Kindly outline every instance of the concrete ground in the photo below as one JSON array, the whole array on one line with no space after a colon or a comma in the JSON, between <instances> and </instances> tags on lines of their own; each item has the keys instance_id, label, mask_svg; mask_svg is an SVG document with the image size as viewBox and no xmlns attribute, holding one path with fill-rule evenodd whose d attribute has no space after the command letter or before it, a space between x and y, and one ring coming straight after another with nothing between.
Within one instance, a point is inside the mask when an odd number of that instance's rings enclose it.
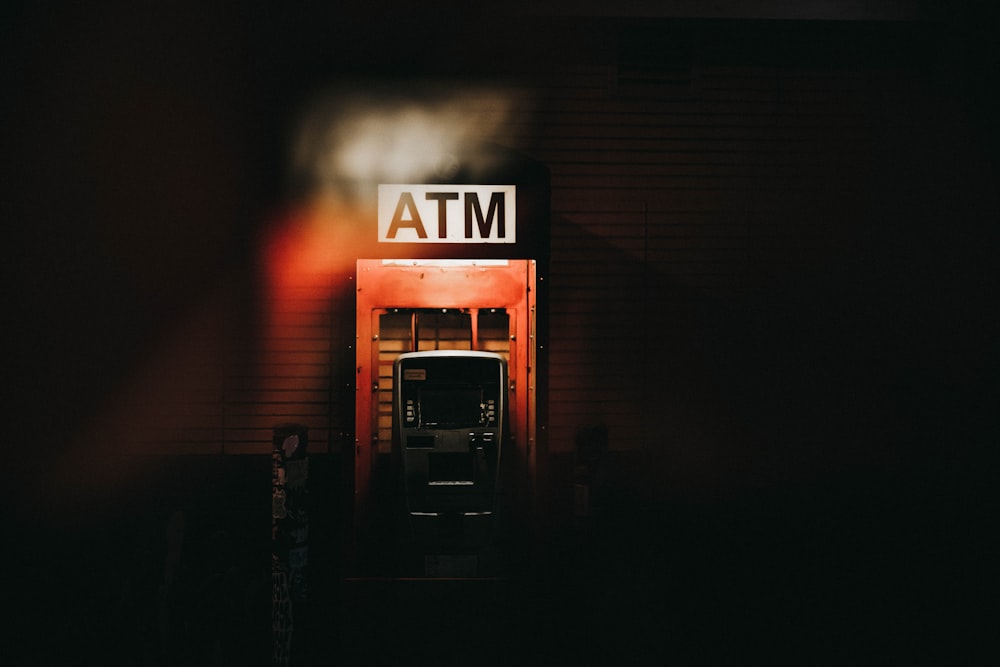
<instances>
[{"instance_id":1,"label":"concrete ground","mask_svg":"<svg viewBox=\"0 0 1000 667\"><path fill-rule=\"evenodd\" d=\"M592 516L523 541L507 572L496 578L430 580L367 572L358 577L345 569L345 510L335 482L345 476L337 461L317 457L311 461L311 499L309 597L296 611L292 664L309 665L708 664L977 664L994 651L997 584L991 534L996 514L987 471L929 467L902 475L870 474L713 500L654 500L640 490L610 483L594 495ZM200 665L271 665L271 615L269 458L231 460L196 458L166 464L144 494L86 521L59 526L23 515L8 525L7 574L14 591L7 664ZM169 542L179 514L184 518L183 541Z\"/></svg>"}]
</instances>

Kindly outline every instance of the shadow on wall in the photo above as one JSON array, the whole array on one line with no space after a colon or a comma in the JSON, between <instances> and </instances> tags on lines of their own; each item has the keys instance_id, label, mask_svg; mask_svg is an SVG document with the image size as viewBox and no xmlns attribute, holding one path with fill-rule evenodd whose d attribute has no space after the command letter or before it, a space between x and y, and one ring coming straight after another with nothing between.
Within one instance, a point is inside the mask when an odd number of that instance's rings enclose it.
<instances>
[{"instance_id":1,"label":"shadow on wall","mask_svg":"<svg viewBox=\"0 0 1000 667\"><path fill-rule=\"evenodd\" d=\"M988 323L986 310L993 282L974 278L995 235L982 228L979 204L965 204L966 226L974 234L942 248L929 218L936 195L910 201L901 212L877 225L857 221L846 230L857 242L821 249L816 262L786 262L761 285L699 294L666 270L645 263L642 253L623 249L564 216L555 218L551 286L551 396L554 428L560 419L608 425L611 461L633 459L626 485L658 497L728 493L741 489L795 486L873 469L892 475L942 462L976 468L998 427L985 402L997 393L997 356L986 340L997 325ZM553 451L571 449L564 442Z\"/></svg>"}]
</instances>

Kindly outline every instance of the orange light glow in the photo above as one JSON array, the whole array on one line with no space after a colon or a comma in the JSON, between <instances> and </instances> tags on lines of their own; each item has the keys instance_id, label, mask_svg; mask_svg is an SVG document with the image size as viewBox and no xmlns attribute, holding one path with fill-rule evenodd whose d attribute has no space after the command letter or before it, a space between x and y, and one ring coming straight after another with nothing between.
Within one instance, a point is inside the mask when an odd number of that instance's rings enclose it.
<instances>
[{"instance_id":1,"label":"orange light glow","mask_svg":"<svg viewBox=\"0 0 1000 667\"><path fill-rule=\"evenodd\" d=\"M331 192L362 201L374 200L378 183L428 183L450 178L460 166L456 156L466 145L510 138L513 134L511 126L526 109L526 99L509 91L493 88L461 88L433 82L413 82L407 86L384 89L333 91L312 101L301 114L290 148L290 170L294 178L314 192Z\"/></svg>"},{"instance_id":2,"label":"orange light glow","mask_svg":"<svg viewBox=\"0 0 1000 667\"><path fill-rule=\"evenodd\" d=\"M265 272L269 299L280 299L287 295L289 289L310 285L322 284L335 275L352 270L357 254L366 246L362 212L326 197L315 199L302 208L291 212L273 226L262 247Z\"/></svg>"},{"instance_id":3,"label":"orange light glow","mask_svg":"<svg viewBox=\"0 0 1000 667\"><path fill-rule=\"evenodd\" d=\"M468 145L506 138L528 105L522 95L491 87L457 87L439 82L412 82L404 87L333 90L309 100L296 120L289 147L288 171L302 198L294 210L278 220L264 240L262 250L269 298L280 300L295 288L320 285L334 276L352 271L357 258L382 256L377 244L378 186L384 183L433 183L452 177L459 166L479 168L483 165L459 165L459 156ZM477 159L463 154L464 162Z\"/></svg>"}]
</instances>

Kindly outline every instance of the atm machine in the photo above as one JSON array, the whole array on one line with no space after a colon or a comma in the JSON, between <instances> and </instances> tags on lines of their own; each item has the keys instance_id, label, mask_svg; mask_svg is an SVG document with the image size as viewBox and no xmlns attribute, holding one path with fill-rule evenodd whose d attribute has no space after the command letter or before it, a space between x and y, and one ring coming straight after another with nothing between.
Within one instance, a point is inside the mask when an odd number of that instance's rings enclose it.
<instances>
[{"instance_id":1,"label":"atm machine","mask_svg":"<svg viewBox=\"0 0 1000 667\"><path fill-rule=\"evenodd\" d=\"M501 507L499 500L501 462L507 426L507 362L501 355L489 352L460 350L437 350L401 354L394 363L394 433L401 455L404 512L406 517L407 541L419 552L442 552L457 568L463 556L471 559L490 547L497 513ZM427 560L427 570L441 569L441 553L424 553Z\"/></svg>"},{"instance_id":2,"label":"atm machine","mask_svg":"<svg viewBox=\"0 0 1000 667\"><path fill-rule=\"evenodd\" d=\"M545 301L548 248L548 174L543 165L509 151L480 147L458 160L464 167L448 182L379 184L377 205L369 238L376 242L358 251L354 287L356 307L353 376L347 385L355 389L353 521L350 569L355 573L378 576L413 573L416 562L426 576L486 576L492 547L500 542L522 562L532 533L542 524L538 481L545 459L546 331ZM404 554L402 566L386 553Z\"/></svg>"}]
</instances>

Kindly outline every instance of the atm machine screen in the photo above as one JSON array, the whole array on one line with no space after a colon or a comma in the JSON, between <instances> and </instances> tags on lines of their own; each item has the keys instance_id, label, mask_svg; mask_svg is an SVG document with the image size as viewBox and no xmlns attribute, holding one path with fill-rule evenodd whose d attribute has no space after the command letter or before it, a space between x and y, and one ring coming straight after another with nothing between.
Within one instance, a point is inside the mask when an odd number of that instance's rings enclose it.
<instances>
[{"instance_id":1,"label":"atm machine screen","mask_svg":"<svg viewBox=\"0 0 1000 667\"><path fill-rule=\"evenodd\" d=\"M443 386L429 385L418 390L418 406L419 426L423 428L453 428L467 426L483 426L485 415L482 386Z\"/></svg>"}]
</instances>

